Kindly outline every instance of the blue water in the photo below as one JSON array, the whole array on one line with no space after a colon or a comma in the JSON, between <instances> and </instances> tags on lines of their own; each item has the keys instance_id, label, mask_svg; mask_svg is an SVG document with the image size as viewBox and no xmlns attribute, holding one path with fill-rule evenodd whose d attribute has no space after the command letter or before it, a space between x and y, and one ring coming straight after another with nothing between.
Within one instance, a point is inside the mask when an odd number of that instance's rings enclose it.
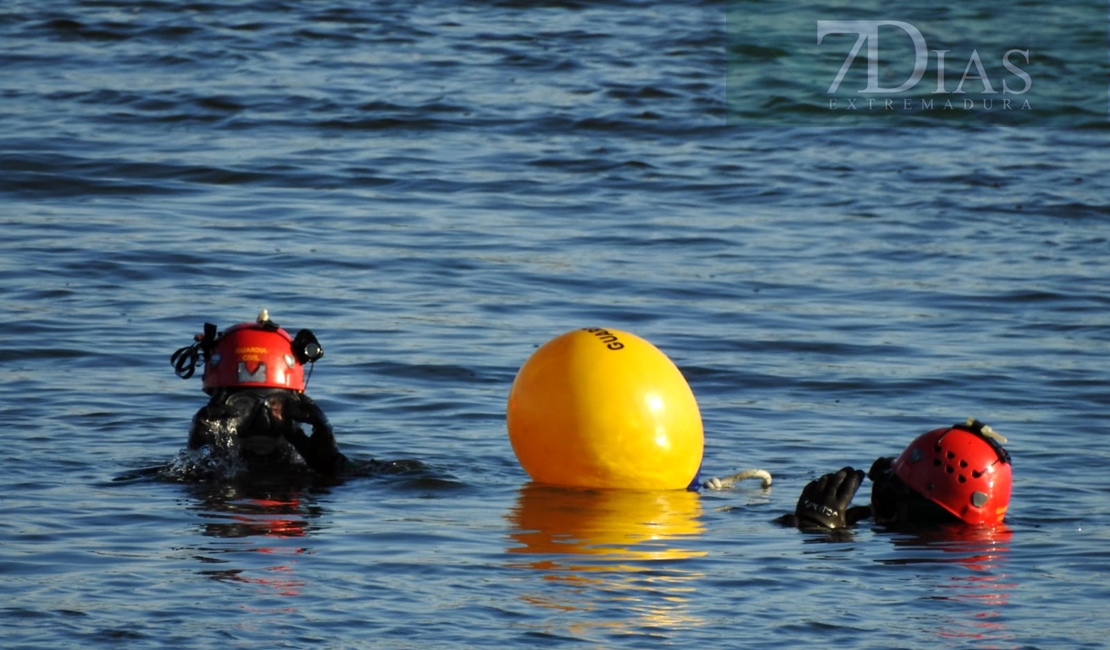
<instances>
[{"instance_id":1,"label":"blue water","mask_svg":"<svg viewBox=\"0 0 1110 650\"><path fill-rule=\"evenodd\" d=\"M900 130L726 125L724 3L573 2L78 2L14 0L0 9L0 326L0 404L8 452L0 463L0 630L9 648L499 647L1104 648L1108 615L1110 360L1110 141L1103 123L1073 129L925 126ZM589 325L629 330L655 343L679 365L697 396L706 429L705 476L762 466L776 477L769 490L751 482L723 492L575 492L532 485L514 458L505 429L505 403L514 374L538 345L565 331ZM326 349L307 390L329 415L344 453L357 459L420 459L428 468L352 479L336 485L195 484L141 471L179 460L192 414L205 401L198 380L178 380L167 360L209 321L223 326L250 319L263 307L284 327L313 329ZM978 416L1008 437L1016 475L1007 529L987 535L907 535L865 526L836 542L774 525L813 476L896 452L921 431Z\"/></svg>"}]
</instances>

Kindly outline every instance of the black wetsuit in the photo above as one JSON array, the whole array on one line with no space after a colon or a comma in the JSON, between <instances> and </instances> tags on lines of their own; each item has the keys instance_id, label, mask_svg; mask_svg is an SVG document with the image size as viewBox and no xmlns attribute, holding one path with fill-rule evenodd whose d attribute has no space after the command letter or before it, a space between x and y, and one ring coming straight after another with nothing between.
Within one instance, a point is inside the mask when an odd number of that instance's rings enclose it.
<instances>
[{"instance_id":1,"label":"black wetsuit","mask_svg":"<svg viewBox=\"0 0 1110 650\"><path fill-rule=\"evenodd\" d=\"M295 461L298 455L311 470L330 476L338 475L348 464L348 460L338 449L332 429L321 409L305 394L294 390L275 388L226 388L215 390L208 404L195 413L190 431L188 446L192 449L208 446L222 449L237 448L242 459L251 465ZM312 436L305 435L300 423L311 424Z\"/></svg>"}]
</instances>

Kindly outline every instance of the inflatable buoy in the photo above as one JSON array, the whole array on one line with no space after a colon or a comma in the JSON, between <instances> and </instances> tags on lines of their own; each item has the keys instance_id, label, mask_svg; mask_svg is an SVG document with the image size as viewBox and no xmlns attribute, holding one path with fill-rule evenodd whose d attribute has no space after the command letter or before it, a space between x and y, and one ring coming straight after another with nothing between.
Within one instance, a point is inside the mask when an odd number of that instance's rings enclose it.
<instances>
[{"instance_id":1,"label":"inflatable buoy","mask_svg":"<svg viewBox=\"0 0 1110 650\"><path fill-rule=\"evenodd\" d=\"M695 479L702 460L704 440L700 411L688 383L668 357L648 342L630 333L611 329L589 328L568 332L544 344L521 366L510 391L507 410L507 428L513 450L526 473L537 483L594 488L685 489Z\"/></svg>"}]
</instances>

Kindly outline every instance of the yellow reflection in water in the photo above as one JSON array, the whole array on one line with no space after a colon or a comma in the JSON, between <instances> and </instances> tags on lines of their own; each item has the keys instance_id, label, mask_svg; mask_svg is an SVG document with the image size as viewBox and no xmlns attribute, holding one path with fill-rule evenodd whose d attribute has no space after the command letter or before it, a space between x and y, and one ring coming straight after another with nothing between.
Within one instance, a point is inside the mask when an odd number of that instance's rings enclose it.
<instances>
[{"instance_id":1,"label":"yellow reflection in water","mask_svg":"<svg viewBox=\"0 0 1110 650\"><path fill-rule=\"evenodd\" d=\"M588 638L592 633L666 635L669 631L703 625L690 606L701 573L690 566L707 553L690 548L689 541L703 533L700 497L696 493L681 491L586 490L528 484L521 489L516 504L507 515L512 531L509 536L516 544L507 551L522 558L510 566L532 571L539 580L534 589L525 589L521 599L531 606L552 610L560 616L549 618L538 626L545 632L566 633Z\"/></svg>"}]
</instances>

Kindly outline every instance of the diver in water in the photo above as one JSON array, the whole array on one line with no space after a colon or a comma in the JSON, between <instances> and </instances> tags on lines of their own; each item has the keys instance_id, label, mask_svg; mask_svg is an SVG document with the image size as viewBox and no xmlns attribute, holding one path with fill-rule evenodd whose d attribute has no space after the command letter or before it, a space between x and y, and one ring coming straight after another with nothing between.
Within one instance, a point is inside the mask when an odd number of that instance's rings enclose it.
<instances>
[{"instance_id":1,"label":"diver in water","mask_svg":"<svg viewBox=\"0 0 1110 650\"><path fill-rule=\"evenodd\" d=\"M1011 458L1001 444L1007 441L979 420L970 419L966 422L927 432L914 439L897 458L881 457L874 462L866 476L872 481L871 501L867 507L850 505L865 476L863 471L847 467L819 478L806 485L800 496L794 513L779 518L778 522L805 530L840 530L868 518L883 526L930 526L947 523L993 526L1002 522L1009 503L1012 481Z\"/></svg>"},{"instance_id":2,"label":"diver in water","mask_svg":"<svg viewBox=\"0 0 1110 650\"><path fill-rule=\"evenodd\" d=\"M237 324L220 333L214 324L206 323L204 333L196 336L195 344L177 350L170 359L178 376L187 379L193 375L198 362L204 362L203 389L211 398L193 417L188 443L189 449L233 450L248 468L295 467L302 463L316 472L328 476L338 475L351 464L337 447L332 428L319 406L304 393L307 382L305 367L307 363L309 377L314 363L323 356L323 349L311 331L303 328L293 337L268 318L268 312L263 309L256 322ZM301 423L311 424L311 436L304 434Z\"/></svg>"}]
</instances>

